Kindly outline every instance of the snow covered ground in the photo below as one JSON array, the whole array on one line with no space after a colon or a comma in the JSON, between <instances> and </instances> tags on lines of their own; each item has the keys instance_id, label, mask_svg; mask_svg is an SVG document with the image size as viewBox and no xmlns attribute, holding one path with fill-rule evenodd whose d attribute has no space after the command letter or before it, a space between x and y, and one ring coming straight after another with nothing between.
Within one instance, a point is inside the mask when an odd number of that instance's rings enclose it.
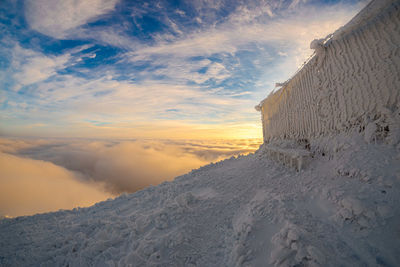
<instances>
[{"instance_id":1,"label":"snow covered ground","mask_svg":"<svg viewBox=\"0 0 400 267\"><path fill-rule=\"evenodd\" d=\"M313 157L305 169L300 172L269 159L262 146L256 153L229 159L197 169L172 181L131 194L97 204L89 208L70 210L12 219L0 220L0 266L221 266L400 266L400 146L388 145L381 142L368 144L359 133L349 133L314 141L310 146Z\"/></svg>"}]
</instances>

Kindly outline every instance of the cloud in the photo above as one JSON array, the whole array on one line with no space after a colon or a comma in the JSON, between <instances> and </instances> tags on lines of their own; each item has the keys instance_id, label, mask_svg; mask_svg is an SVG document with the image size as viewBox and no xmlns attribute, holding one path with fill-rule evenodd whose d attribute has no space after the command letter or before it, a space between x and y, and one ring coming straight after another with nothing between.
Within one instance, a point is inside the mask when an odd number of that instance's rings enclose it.
<instances>
[{"instance_id":1,"label":"cloud","mask_svg":"<svg viewBox=\"0 0 400 267\"><path fill-rule=\"evenodd\" d=\"M69 36L68 34L68 38L78 40L89 40L96 43L107 46L111 46L125 49L126 50L130 50L136 46L140 45L138 41L134 39L130 35L125 33L123 28L119 26L114 25L112 26L97 27L79 28L74 30L72 35L72 32Z\"/></svg>"},{"instance_id":2,"label":"cloud","mask_svg":"<svg viewBox=\"0 0 400 267\"><path fill-rule=\"evenodd\" d=\"M276 16L272 16L270 13L259 8L249 9L246 7L240 7L227 18L226 21L217 25L211 25L207 28L199 32L190 33L171 42L169 34L164 38L160 34L156 45L144 46L131 53L131 60L145 60L154 55L168 55L174 58L183 58L198 56L205 56L220 53L227 53L232 54L243 48L248 48L248 45L255 43L267 44L279 46L285 43L285 47L292 49L296 47L307 51L310 55L309 42L318 37L323 37L332 32L349 20L354 14L356 8L350 8L346 5L339 4L326 7L313 7L309 6L298 8L292 12L287 11ZM272 10L267 4L264 9ZM258 17L262 17L262 20L257 20ZM265 19L265 14L269 15Z\"/></svg>"},{"instance_id":3,"label":"cloud","mask_svg":"<svg viewBox=\"0 0 400 267\"><path fill-rule=\"evenodd\" d=\"M132 141L110 140L85 140L57 139L51 140L29 139L9 139L1 138L0 143L0 151L10 153L17 157L23 157L54 164L74 174L79 174L80 179L87 182L101 183L107 191L117 195L123 192L134 192L147 186L158 184L206 164L210 162L240 154L246 154L257 149L261 140L238 140L224 141L210 140L206 141L192 140L138 140Z\"/></svg>"},{"instance_id":4,"label":"cloud","mask_svg":"<svg viewBox=\"0 0 400 267\"><path fill-rule=\"evenodd\" d=\"M54 0L28 0L25 4L25 16L31 28L43 34L59 39L65 38L70 34L72 30L93 20L102 15L114 10L117 0L94 0L76 1Z\"/></svg>"},{"instance_id":5,"label":"cloud","mask_svg":"<svg viewBox=\"0 0 400 267\"><path fill-rule=\"evenodd\" d=\"M89 131L95 136L99 137L119 135L141 137L148 135L154 137L154 133L163 128L174 128L180 133L182 129L191 136L201 127L214 128L221 128L220 136L233 134L226 131L216 123L226 124L226 119L235 118L237 123L259 122L258 117L254 119L249 119L255 112L252 108L253 104L252 100L239 98L242 94L227 92L223 93L216 91L212 92L203 89L199 86L183 84L170 84L166 81L145 81L140 84L114 80L115 73L111 70L102 73L103 77L88 79L68 74L59 75L55 78L49 78L44 82L37 82L34 88L29 88L29 100L24 109L18 106L11 106L11 101L23 105L20 94L16 94L14 99L8 98L8 108L3 113L5 124L10 126L3 130L12 135L19 131L27 131L34 136L44 132L49 136L60 136L59 132L67 136L74 131L74 136L87 136ZM202 82L201 78L220 80L229 74L223 64L203 59L202 67L206 68L206 77L196 76L193 78ZM158 137L172 138L171 131L166 137L163 132ZM62 120L63 128L53 126ZM165 113L170 109L176 109L174 113ZM155 70L156 75L162 73ZM187 73L182 68L182 74ZM21 117L26 119L21 123ZM204 130L200 134L204 136ZM149 132L152 127L153 133ZM25 96L23 100L28 101Z\"/></svg>"},{"instance_id":6,"label":"cloud","mask_svg":"<svg viewBox=\"0 0 400 267\"><path fill-rule=\"evenodd\" d=\"M69 53L64 54L60 56L46 56L38 52L28 49L24 49L17 44L12 51L12 67L14 70L13 77L16 83L13 89L17 91L24 86L30 85L42 81L44 81L54 75L56 75L57 71L65 68L67 64L71 57Z\"/></svg>"},{"instance_id":7,"label":"cloud","mask_svg":"<svg viewBox=\"0 0 400 267\"><path fill-rule=\"evenodd\" d=\"M302 1L254 1L242 2L198 1L187 3L181 7L185 11L176 13L176 5L171 13L170 6L166 2L150 5L119 3L126 12L113 14L117 2L88 1L64 2L66 15L78 18L73 21L63 18L59 6L52 7L60 2L29 1L25 8L27 19L31 26L54 35L60 34L69 38L91 43L91 48L78 53L68 50L78 42L57 42L61 49L55 56L52 51L46 54L47 41L42 37L44 45L41 53L18 45L11 49L13 57L10 70L0 73L6 92L0 92L2 132L10 135L55 136L72 136L121 137L131 136L136 137L151 136L173 138L173 128L178 136L184 133L199 136L207 130L213 134L233 136L243 128L253 128L259 125L259 115L252 107L267 95L275 83L286 80L310 54L309 42L333 31L353 15L359 6L346 4L317 5L313 6ZM188 17L200 16L203 22L199 26ZM159 30L146 24L147 17L153 23L161 25ZM108 12L113 15L111 19L107 17L98 17ZM42 3L44 12L40 17L39 7ZM102 23L86 24L102 18ZM292 9L287 9L290 3L297 6ZM54 24L47 22L60 17ZM226 129L233 130L229 134Z\"/></svg>"},{"instance_id":8,"label":"cloud","mask_svg":"<svg viewBox=\"0 0 400 267\"><path fill-rule=\"evenodd\" d=\"M48 162L24 158L0 152L0 166L1 170L0 175L0 215L14 216L29 215L62 209L70 209L76 207L81 207L88 206L111 197L111 194L103 192L99 187L99 185L87 182L79 181L76 174L63 168Z\"/></svg>"},{"instance_id":9,"label":"cloud","mask_svg":"<svg viewBox=\"0 0 400 267\"><path fill-rule=\"evenodd\" d=\"M157 35L156 41L149 44L140 44L124 55L122 62L128 62L132 63L145 62L150 65L163 66L155 69L148 68L141 71L142 78L149 80L154 79L155 75L169 81L181 84L195 83L205 88L222 87L224 92L246 90L257 93L252 96L253 100L262 97L260 93L267 86L272 89L277 77L288 77L314 52L309 48L309 44L313 39L324 37L346 23L361 6L353 5L337 4L326 6L315 6L304 4L304 1L293 1L298 6L294 9L280 10L278 3L250 6L239 6L228 16L222 21L217 24L210 24L195 31L188 31L172 38L169 33ZM217 62L206 63L211 58L216 58ZM255 60L251 62L249 54L253 56ZM193 60L193 58L202 58L202 60ZM202 68L208 71L199 72ZM218 68L222 71L213 71Z\"/></svg>"}]
</instances>

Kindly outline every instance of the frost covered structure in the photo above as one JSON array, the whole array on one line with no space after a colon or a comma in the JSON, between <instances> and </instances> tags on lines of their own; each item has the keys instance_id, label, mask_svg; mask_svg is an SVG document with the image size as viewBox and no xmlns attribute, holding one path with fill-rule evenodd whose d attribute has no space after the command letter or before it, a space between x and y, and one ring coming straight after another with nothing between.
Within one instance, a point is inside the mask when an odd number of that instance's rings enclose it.
<instances>
[{"instance_id":1,"label":"frost covered structure","mask_svg":"<svg viewBox=\"0 0 400 267\"><path fill-rule=\"evenodd\" d=\"M374 0L347 24L325 39L315 40L311 43L311 48L316 50L314 56L289 80L281 85L280 89L272 93L255 108L262 113L263 133L265 143L275 139L282 139L303 140L347 131L355 127L361 131L368 130L366 138L373 138L375 133L379 135L391 135L391 142L396 143L400 138L399 129L400 121L398 116L400 106L400 1L392 0Z\"/></svg>"}]
</instances>

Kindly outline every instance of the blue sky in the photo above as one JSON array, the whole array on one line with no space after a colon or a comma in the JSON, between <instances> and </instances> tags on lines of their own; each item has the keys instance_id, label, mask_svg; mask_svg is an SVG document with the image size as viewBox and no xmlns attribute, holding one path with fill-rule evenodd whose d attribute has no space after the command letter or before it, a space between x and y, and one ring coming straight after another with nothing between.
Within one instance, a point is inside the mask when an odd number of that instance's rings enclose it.
<instances>
[{"instance_id":1,"label":"blue sky","mask_svg":"<svg viewBox=\"0 0 400 267\"><path fill-rule=\"evenodd\" d=\"M247 1L221 1L209 0L187 1L144 1L92 0L82 1L48 0L15 1L1 0L0 8L0 135L17 136L148 138L247 138L261 136L260 115L252 108L273 89L275 82L285 81L311 54L309 43L316 38L322 38L344 24L365 5L366 1L261 0Z\"/></svg>"}]
</instances>

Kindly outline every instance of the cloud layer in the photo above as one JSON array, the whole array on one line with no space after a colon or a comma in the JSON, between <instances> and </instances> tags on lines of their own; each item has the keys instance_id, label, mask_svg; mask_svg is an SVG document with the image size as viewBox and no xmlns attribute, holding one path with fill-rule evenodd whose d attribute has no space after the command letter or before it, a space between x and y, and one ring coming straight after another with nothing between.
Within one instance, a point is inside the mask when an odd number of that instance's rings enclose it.
<instances>
[{"instance_id":1,"label":"cloud layer","mask_svg":"<svg viewBox=\"0 0 400 267\"><path fill-rule=\"evenodd\" d=\"M103 191L98 184L81 181L77 179L77 174L48 162L24 158L0 152L0 166L1 170L0 179L0 215L14 216L29 215L62 209L70 209L76 207L88 206L111 197L112 195Z\"/></svg>"},{"instance_id":2,"label":"cloud layer","mask_svg":"<svg viewBox=\"0 0 400 267\"><path fill-rule=\"evenodd\" d=\"M0 175L0 214L6 214L11 216L31 214L35 213L79 206L86 206L124 192L134 192L150 185L155 185L171 179L208 163L232 156L252 152L258 148L260 140L211 141L185 140L181 141L163 140L130 140L122 141L56 139L51 140L35 139L9 139L1 138L0 143L0 167L2 171Z\"/></svg>"}]
</instances>

